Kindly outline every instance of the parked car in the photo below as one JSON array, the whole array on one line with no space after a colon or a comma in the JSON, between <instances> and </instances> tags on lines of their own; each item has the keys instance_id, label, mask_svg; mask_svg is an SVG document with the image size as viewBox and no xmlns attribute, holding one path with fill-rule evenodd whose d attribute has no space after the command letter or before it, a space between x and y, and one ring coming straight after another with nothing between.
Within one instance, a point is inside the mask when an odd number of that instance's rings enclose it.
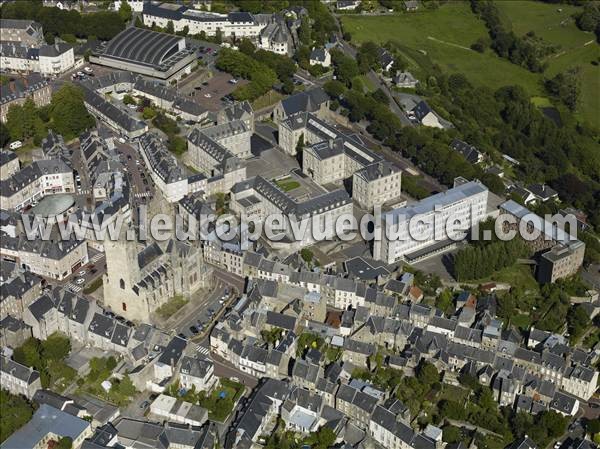
<instances>
[{"instance_id":1,"label":"parked car","mask_svg":"<svg viewBox=\"0 0 600 449\"><path fill-rule=\"evenodd\" d=\"M204 93L204 97L209 98L213 97L212 96L210 93L206 93L205 95Z\"/></svg>"},{"instance_id":2,"label":"parked car","mask_svg":"<svg viewBox=\"0 0 600 449\"><path fill-rule=\"evenodd\" d=\"M85 280L84 278L77 278L75 282L78 285L84 284Z\"/></svg>"},{"instance_id":3,"label":"parked car","mask_svg":"<svg viewBox=\"0 0 600 449\"><path fill-rule=\"evenodd\" d=\"M189 328L190 332L194 333L192 334L197 334L199 333L199 329L195 326L190 326Z\"/></svg>"},{"instance_id":4,"label":"parked car","mask_svg":"<svg viewBox=\"0 0 600 449\"><path fill-rule=\"evenodd\" d=\"M18 140L11 143L10 143L9 147L11 150L15 150L21 148L23 144L21 141Z\"/></svg>"}]
</instances>

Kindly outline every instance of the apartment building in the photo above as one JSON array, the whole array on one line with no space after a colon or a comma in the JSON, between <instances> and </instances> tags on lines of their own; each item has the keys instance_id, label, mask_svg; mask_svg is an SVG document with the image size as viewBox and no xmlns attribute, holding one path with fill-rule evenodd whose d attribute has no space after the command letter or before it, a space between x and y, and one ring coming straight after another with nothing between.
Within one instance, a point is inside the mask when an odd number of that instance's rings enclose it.
<instances>
[{"instance_id":1,"label":"apartment building","mask_svg":"<svg viewBox=\"0 0 600 449\"><path fill-rule=\"evenodd\" d=\"M44 277L57 280L63 280L88 262L88 254L86 242L74 239L55 242L38 239L30 240L24 238L4 236L0 246L0 254L4 259L12 261L35 274Z\"/></svg>"},{"instance_id":2,"label":"apartment building","mask_svg":"<svg viewBox=\"0 0 600 449\"><path fill-rule=\"evenodd\" d=\"M42 286L42 279L30 272L17 268L17 264L6 260L2 260L2 269L8 271L13 267L12 272L5 278L0 280L2 287L0 293L0 319L4 319L8 315L18 319L22 318L23 311L41 294Z\"/></svg>"},{"instance_id":3,"label":"apartment building","mask_svg":"<svg viewBox=\"0 0 600 449\"><path fill-rule=\"evenodd\" d=\"M148 131L148 127L146 123L135 118L113 104L100 93L96 92L86 84L81 84L83 89L84 97L84 103L88 112L96 117L120 134L130 139L134 139L140 137Z\"/></svg>"},{"instance_id":4,"label":"apartment building","mask_svg":"<svg viewBox=\"0 0 600 449\"><path fill-rule=\"evenodd\" d=\"M55 77L67 71L73 67L75 63L74 52L73 47L65 43L56 43L52 45L42 45L38 47L29 47L19 42L0 42L0 62L4 70L19 73L26 73L37 72L46 77Z\"/></svg>"},{"instance_id":5,"label":"apartment building","mask_svg":"<svg viewBox=\"0 0 600 449\"><path fill-rule=\"evenodd\" d=\"M208 110L204 108L197 103L182 96L174 89L158 81L146 79L142 77L138 77L132 87L131 92L134 95L143 97L148 99L158 107L167 111L169 115L176 119L178 118L185 121L191 121L199 123L208 120Z\"/></svg>"},{"instance_id":6,"label":"apartment building","mask_svg":"<svg viewBox=\"0 0 600 449\"><path fill-rule=\"evenodd\" d=\"M7 150L0 150L0 182L8 179L18 172L20 168L20 162L15 152ZM3 205L3 209L5 208Z\"/></svg>"},{"instance_id":7,"label":"apartment building","mask_svg":"<svg viewBox=\"0 0 600 449\"><path fill-rule=\"evenodd\" d=\"M210 391L217 381L217 378L214 374L214 364L209 359L193 358L185 355L181 360L181 364L179 372L179 376L180 386L188 390L195 386L195 391Z\"/></svg>"},{"instance_id":8,"label":"apartment building","mask_svg":"<svg viewBox=\"0 0 600 449\"><path fill-rule=\"evenodd\" d=\"M289 96L279 101L275 106L272 113L273 121L278 124L283 120L289 116L303 112L311 113L321 119L327 116L329 111L329 105L330 99L326 92L321 87L316 87ZM296 142L290 147L280 145L289 155L295 155L296 145L298 139L296 137Z\"/></svg>"},{"instance_id":9,"label":"apartment building","mask_svg":"<svg viewBox=\"0 0 600 449\"><path fill-rule=\"evenodd\" d=\"M148 27L157 26L164 28L171 22L175 32L181 31L187 27L189 35L204 33L208 36L215 36L219 29L224 38L247 38L256 39L260 32L261 26L255 19L253 15L247 12L232 12L228 14L213 13L190 9L183 5L167 3L155 4L149 2L143 5L143 24Z\"/></svg>"},{"instance_id":10,"label":"apartment building","mask_svg":"<svg viewBox=\"0 0 600 449\"><path fill-rule=\"evenodd\" d=\"M3 355L0 355L0 382L3 388L15 395L22 395L31 400L37 390L42 388L39 372L26 366L22 365Z\"/></svg>"},{"instance_id":11,"label":"apartment building","mask_svg":"<svg viewBox=\"0 0 600 449\"><path fill-rule=\"evenodd\" d=\"M449 242L463 239L469 229L487 217L487 211L488 189L482 184L474 180L429 197L414 204L396 209L383 215L381 227L377 229L381 232L380 238L374 241L373 257L390 264L400 260L414 260L423 257ZM449 222L453 226L445 226Z\"/></svg>"},{"instance_id":12,"label":"apartment building","mask_svg":"<svg viewBox=\"0 0 600 449\"><path fill-rule=\"evenodd\" d=\"M230 123L226 123L202 130L195 129L188 135L188 151L191 165L203 175L207 177L205 192L208 196L217 192L227 192L238 182L246 178L246 166L242 158L233 153L224 144L244 157L249 157L249 139L252 132L243 121L239 120ZM239 148L235 149L235 142L239 142Z\"/></svg>"},{"instance_id":13,"label":"apartment building","mask_svg":"<svg viewBox=\"0 0 600 449\"><path fill-rule=\"evenodd\" d=\"M282 55L290 55L293 49L292 39L289 33L284 20L274 15L273 17L266 26L262 29L258 38L258 48L276 53Z\"/></svg>"},{"instance_id":14,"label":"apartment building","mask_svg":"<svg viewBox=\"0 0 600 449\"><path fill-rule=\"evenodd\" d=\"M19 210L38 201L48 194L69 193L75 191L73 171L66 163L59 159L35 161L25 167L8 178L0 181L0 198L3 208Z\"/></svg>"},{"instance_id":15,"label":"apartment building","mask_svg":"<svg viewBox=\"0 0 600 449\"><path fill-rule=\"evenodd\" d=\"M39 74L35 73L29 75L12 79L1 88L0 93L0 121L5 124L10 106L24 104L27 99L31 98L36 106L40 107L50 104L52 91L49 83Z\"/></svg>"},{"instance_id":16,"label":"apartment building","mask_svg":"<svg viewBox=\"0 0 600 449\"><path fill-rule=\"evenodd\" d=\"M247 100L242 102L237 102L232 105L222 109L217 112L217 123L218 125L239 120L243 121L248 129L254 132L255 127L254 124L254 112L250 103Z\"/></svg>"},{"instance_id":17,"label":"apartment building","mask_svg":"<svg viewBox=\"0 0 600 449\"><path fill-rule=\"evenodd\" d=\"M360 206L371 211L374 207L383 205L399 198L401 193L401 170L386 160L374 163L354 173L352 184L352 197Z\"/></svg>"},{"instance_id":18,"label":"apartment building","mask_svg":"<svg viewBox=\"0 0 600 449\"><path fill-rule=\"evenodd\" d=\"M152 180L164 196L168 202L177 202L190 192L189 180L182 168L176 159L168 150L163 142L155 134L147 133L140 138L138 144L139 151L146 165L149 169Z\"/></svg>"},{"instance_id":19,"label":"apartment building","mask_svg":"<svg viewBox=\"0 0 600 449\"><path fill-rule=\"evenodd\" d=\"M44 35L42 25L37 22L29 20L1 19L0 22L0 41L17 42L29 47L38 47L44 44Z\"/></svg>"}]
</instances>

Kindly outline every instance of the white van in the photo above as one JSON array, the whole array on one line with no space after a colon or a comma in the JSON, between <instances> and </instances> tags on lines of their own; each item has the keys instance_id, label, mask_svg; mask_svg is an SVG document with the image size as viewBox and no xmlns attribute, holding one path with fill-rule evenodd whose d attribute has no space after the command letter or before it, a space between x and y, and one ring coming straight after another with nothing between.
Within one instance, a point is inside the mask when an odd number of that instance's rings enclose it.
<instances>
[{"instance_id":1,"label":"white van","mask_svg":"<svg viewBox=\"0 0 600 449\"><path fill-rule=\"evenodd\" d=\"M15 150L21 148L23 144L22 143L21 141L15 141L11 143L10 143L9 147L11 150Z\"/></svg>"}]
</instances>

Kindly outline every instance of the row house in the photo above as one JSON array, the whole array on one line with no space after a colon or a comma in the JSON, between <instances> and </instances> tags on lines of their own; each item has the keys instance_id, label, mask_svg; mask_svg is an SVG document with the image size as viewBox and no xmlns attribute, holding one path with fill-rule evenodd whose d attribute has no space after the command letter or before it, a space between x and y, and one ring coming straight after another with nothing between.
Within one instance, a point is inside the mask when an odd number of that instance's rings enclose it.
<instances>
[{"instance_id":1,"label":"row house","mask_svg":"<svg viewBox=\"0 0 600 449\"><path fill-rule=\"evenodd\" d=\"M0 355L0 382L3 388L15 395L22 395L30 399L32 399L36 391L42 388L40 376L39 372L29 367L22 365L7 357Z\"/></svg>"}]
</instances>

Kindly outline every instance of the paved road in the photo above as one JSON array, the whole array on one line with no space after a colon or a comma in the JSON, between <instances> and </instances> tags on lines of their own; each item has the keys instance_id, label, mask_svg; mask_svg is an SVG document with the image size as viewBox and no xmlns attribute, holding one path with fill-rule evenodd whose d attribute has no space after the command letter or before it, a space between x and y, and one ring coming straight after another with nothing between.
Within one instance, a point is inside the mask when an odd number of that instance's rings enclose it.
<instances>
[{"instance_id":1,"label":"paved road","mask_svg":"<svg viewBox=\"0 0 600 449\"><path fill-rule=\"evenodd\" d=\"M234 367L225 360L215 354L211 354L211 357L214 363L214 373L216 376L229 378L236 377L238 378L239 382L250 388L254 388L258 383L258 379L243 372Z\"/></svg>"},{"instance_id":2,"label":"paved road","mask_svg":"<svg viewBox=\"0 0 600 449\"><path fill-rule=\"evenodd\" d=\"M371 70L367 74L368 79L372 82L374 86L381 89L389 97L389 106L392 112L399 117L403 125L408 126L414 126L414 124L410 121L402 108L397 104L395 99L387 85L382 81L378 74ZM355 59L357 54L356 50L339 36L340 42L340 48L349 56Z\"/></svg>"},{"instance_id":3,"label":"paved road","mask_svg":"<svg viewBox=\"0 0 600 449\"><path fill-rule=\"evenodd\" d=\"M194 303L191 310L186 309L185 315L178 316L174 321L167 321L169 329L173 329L176 333L182 333L188 336L192 335L189 329L192 325L196 325L200 322L204 323L208 327L212 319L209 316L209 309L212 309L216 312L220 306L219 301L224 294L226 287L221 281L217 280L213 290L207 295Z\"/></svg>"},{"instance_id":4,"label":"paved road","mask_svg":"<svg viewBox=\"0 0 600 449\"><path fill-rule=\"evenodd\" d=\"M244 292L245 286L245 278L236 275L221 268L212 265L214 272L214 276L224 284L233 288L240 294Z\"/></svg>"}]
</instances>

